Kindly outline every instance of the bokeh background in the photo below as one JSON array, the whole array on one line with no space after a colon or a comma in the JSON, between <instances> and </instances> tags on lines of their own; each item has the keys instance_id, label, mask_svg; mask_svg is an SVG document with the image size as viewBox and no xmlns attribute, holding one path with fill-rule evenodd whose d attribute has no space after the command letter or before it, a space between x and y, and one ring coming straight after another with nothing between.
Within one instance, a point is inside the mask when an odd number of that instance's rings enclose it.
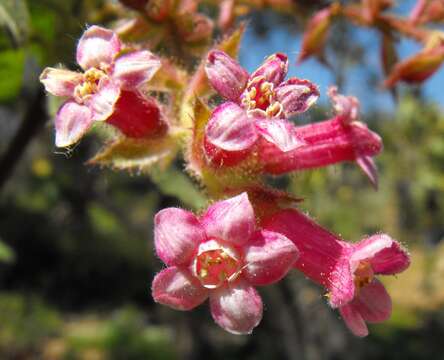
<instances>
[{"instance_id":1,"label":"bokeh background","mask_svg":"<svg viewBox=\"0 0 444 360\"><path fill-rule=\"evenodd\" d=\"M37 78L43 67L62 63L74 69L75 43L87 24L110 24L106 1L88 0L0 0L0 197L0 359L141 359L156 360L193 359L307 359L442 359L444 351L444 171L444 70L440 71L422 87L401 87L396 102L389 92L380 87L382 76L378 67L377 36L370 31L358 31L344 23L336 24L327 54L332 64L331 70L311 59L297 68L295 61L301 42L302 23L300 19L267 11L256 12L248 17L248 28L241 47L240 62L251 71L269 54L278 51L289 53L292 75L307 78L320 85L322 95L318 107L297 119L301 124L323 119L331 115L325 93L327 86L337 83L345 93L357 95L363 104L363 120L384 138L385 150L377 159L380 175L380 188L376 193L355 165L341 165L270 180L273 184L304 198L301 207L323 225L350 241L357 241L366 234L384 231L408 246L412 256L412 266L398 277L383 279L394 299L394 313L388 322L370 327L371 335L365 339L355 338L348 332L337 313L328 308L321 290L294 270L284 282L260 290L266 304L263 321L252 336L236 336L226 333L213 323L206 305L191 312L178 312L153 303L150 293L151 279L163 266L153 253L152 217L160 209L171 205L199 209L207 202L196 185L180 171L183 165L180 159L168 172L149 177L91 167L84 163L98 150L98 141L91 135L69 152L55 149L51 117L56 106L43 92ZM406 56L419 49L414 43L403 41L398 45L401 55ZM400 1L396 11L403 13L412 7L413 1ZM12 20L4 14L7 7L14 9ZM317 6L327 1L305 1L308 5Z\"/></svg>"}]
</instances>

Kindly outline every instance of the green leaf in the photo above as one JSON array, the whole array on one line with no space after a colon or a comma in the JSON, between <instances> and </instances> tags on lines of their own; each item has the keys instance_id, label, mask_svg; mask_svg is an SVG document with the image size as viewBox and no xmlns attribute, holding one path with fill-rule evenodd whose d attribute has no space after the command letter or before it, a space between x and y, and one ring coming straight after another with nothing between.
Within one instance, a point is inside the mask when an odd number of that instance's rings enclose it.
<instances>
[{"instance_id":1,"label":"green leaf","mask_svg":"<svg viewBox=\"0 0 444 360\"><path fill-rule=\"evenodd\" d=\"M107 166L119 170L125 170L134 171L142 173L147 173L155 167L162 169L167 168L177 153L177 145L175 139L166 135L165 137L156 139L134 139L124 138L116 141L107 146L93 158L88 162L89 164Z\"/></svg>"},{"instance_id":2,"label":"green leaf","mask_svg":"<svg viewBox=\"0 0 444 360\"><path fill-rule=\"evenodd\" d=\"M8 102L14 100L17 96L21 88L23 77L23 73L25 57L25 54L23 49L19 50L6 50L0 53L0 79L7 79L7 81L0 82L0 103L4 102Z\"/></svg>"},{"instance_id":3,"label":"green leaf","mask_svg":"<svg viewBox=\"0 0 444 360\"><path fill-rule=\"evenodd\" d=\"M2 241L0 239L0 262L10 263L14 261L15 259L15 255L12 249Z\"/></svg>"},{"instance_id":4,"label":"green leaf","mask_svg":"<svg viewBox=\"0 0 444 360\"><path fill-rule=\"evenodd\" d=\"M24 43L28 37L29 31L29 13L26 4L25 0L2 0L0 3L0 26L5 27L9 32L12 38L16 45L20 45Z\"/></svg>"},{"instance_id":5,"label":"green leaf","mask_svg":"<svg viewBox=\"0 0 444 360\"><path fill-rule=\"evenodd\" d=\"M207 200L199 191L190 179L182 172L173 168L171 168L166 171L155 171L151 173L151 178L164 194L176 197L185 205L195 210L199 209L206 205Z\"/></svg>"}]
</instances>

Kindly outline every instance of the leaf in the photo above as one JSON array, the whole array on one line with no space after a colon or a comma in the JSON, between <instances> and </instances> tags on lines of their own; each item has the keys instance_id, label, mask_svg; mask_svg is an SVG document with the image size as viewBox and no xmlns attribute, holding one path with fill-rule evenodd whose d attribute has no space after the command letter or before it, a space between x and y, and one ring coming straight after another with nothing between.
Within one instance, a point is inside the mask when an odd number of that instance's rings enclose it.
<instances>
[{"instance_id":1,"label":"leaf","mask_svg":"<svg viewBox=\"0 0 444 360\"><path fill-rule=\"evenodd\" d=\"M200 209L207 204L207 200L199 191L190 179L182 172L174 168L171 168L166 171L153 171L151 174L151 178L164 194L176 197L184 204L194 210Z\"/></svg>"},{"instance_id":2,"label":"leaf","mask_svg":"<svg viewBox=\"0 0 444 360\"><path fill-rule=\"evenodd\" d=\"M211 114L210 110L200 99L196 99L194 105L190 110L189 116L192 117L193 123L193 136L188 149L187 148L188 168L196 177L201 177L201 173L202 169L205 165L205 162L203 150L203 143L204 133L205 127L208 121Z\"/></svg>"},{"instance_id":3,"label":"leaf","mask_svg":"<svg viewBox=\"0 0 444 360\"><path fill-rule=\"evenodd\" d=\"M237 59L240 46L240 44L244 34L246 26L245 23L241 23L239 27L231 34L223 39L222 40L216 47L216 48L225 52L235 59L236 57Z\"/></svg>"},{"instance_id":4,"label":"leaf","mask_svg":"<svg viewBox=\"0 0 444 360\"><path fill-rule=\"evenodd\" d=\"M14 100L17 96L21 88L22 83L23 79L23 74L25 58L25 54L23 49L18 50L6 50L0 53L0 79L7 79L7 81L0 82L0 103Z\"/></svg>"},{"instance_id":5,"label":"leaf","mask_svg":"<svg viewBox=\"0 0 444 360\"><path fill-rule=\"evenodd\" d=\"M5 27L9 32L11 36L13 41L17 46L23 44L26 40L29 34L29 13L26 4L25 0L2 0L0 3L0 26Z\"/></svg>"},{"instance_id":6,"label":"leaf","mask_svg":"<svg viewBox=\"0 0 444 360\"><path fill-rule=\"evenodd\" d=\"M171 162L174 158L177 152L177 146L175 140L171 137L166 136L158 139L134 139L124 138L116 141L107 146L93 158L87 162L88 164L108 166L114 169L134 171L145 173L149 172L152 168L157 167L164 170Z\"/></svg>"},{"instance_id":7,"label":"leaf","mask_svg":"<svg viewBox=\"0 0 444 360\"><path fill-rule=\"evenodd\" d=\"M15 260L15 256L14 252L11 247L10 247L0 240L0 262L10 263L14 261Z\"/></svg>"}]
</instances>

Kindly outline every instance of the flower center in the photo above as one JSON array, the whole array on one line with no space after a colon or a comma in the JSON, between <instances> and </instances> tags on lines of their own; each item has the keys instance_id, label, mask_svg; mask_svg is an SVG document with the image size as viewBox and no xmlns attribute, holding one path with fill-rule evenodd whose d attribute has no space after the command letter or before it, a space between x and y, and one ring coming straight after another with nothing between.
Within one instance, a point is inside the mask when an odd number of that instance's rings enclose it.
<instances>
[{"instance_id":1,"label":"flower center","mask_svg":"<svg viewBox=\"0 0 444 360\"><path fill-rule=\"evenodd\" d=\"M356 269L354 273L354 280L355 288L358 290L362 288L372 282L374 277L374 273L370 263L367 261L361 261Z\"/></svg>"},{"instance_id":2,"label":"flower center","mask_svg":"<svg viewBox=\"0 0 444 360\"><path fill-rule=\"evenodd\" d=\"M281 114L282 110L282 105L277 101L275 99L274 85L266 80L263 76L257 76L250 81L247 86L246 90L244 92L242 100L242 104L247 108L247 112L255 111L259 111L263 113L266 117L277 117Z\"/></svg>"},{"instance_id":3,"label":"flower center","mask_svg":"<svg viewBox=\"0 0 444 360\"><path fill-rule=\"evenodd\" d=\"M105 72L99 69L95 68L91 68L86 71L83 75L83 80L80 84L75 87L74 92L74 96L78 102L82 103L83 101L87 99L93 94L97 92L100 79L106 76Z\"/></svg>"},{"instance_id":4,"label":"flower center","mask_svg":"<svg viewBox=\"0 0 444 360\"><path fill-rule=\"evenodd\" d=\"M196 256L194 264L194 272L196 276L201 282L204 287L209 288L216 288L222 285L226 281L232 281L240 274L241 268L241 263L237 251L231 247L226 245L223 246L214 240L210 240L199 247L198 255Z\"/></svg>"}]
</instances>

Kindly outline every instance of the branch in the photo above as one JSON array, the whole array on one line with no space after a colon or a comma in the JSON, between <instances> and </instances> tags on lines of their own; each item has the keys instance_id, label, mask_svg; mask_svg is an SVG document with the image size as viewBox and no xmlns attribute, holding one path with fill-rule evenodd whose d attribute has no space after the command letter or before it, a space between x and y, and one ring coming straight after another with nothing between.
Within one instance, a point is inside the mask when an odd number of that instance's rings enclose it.
<instances>
[{"instance_id":1,"label":"branch","mask_svg":"<svg viewBox=\"0 0 444 360\"><path fill-rule=\"evenodd\" d=\"M46 110L44 104L45 95L42 88L39 87L26 111L22 124L17 132L0 160L0 191L9 178L12 174L15 167L29 144L33 138L43 126L47 118Z\"/></svg>"}]
</instances>

